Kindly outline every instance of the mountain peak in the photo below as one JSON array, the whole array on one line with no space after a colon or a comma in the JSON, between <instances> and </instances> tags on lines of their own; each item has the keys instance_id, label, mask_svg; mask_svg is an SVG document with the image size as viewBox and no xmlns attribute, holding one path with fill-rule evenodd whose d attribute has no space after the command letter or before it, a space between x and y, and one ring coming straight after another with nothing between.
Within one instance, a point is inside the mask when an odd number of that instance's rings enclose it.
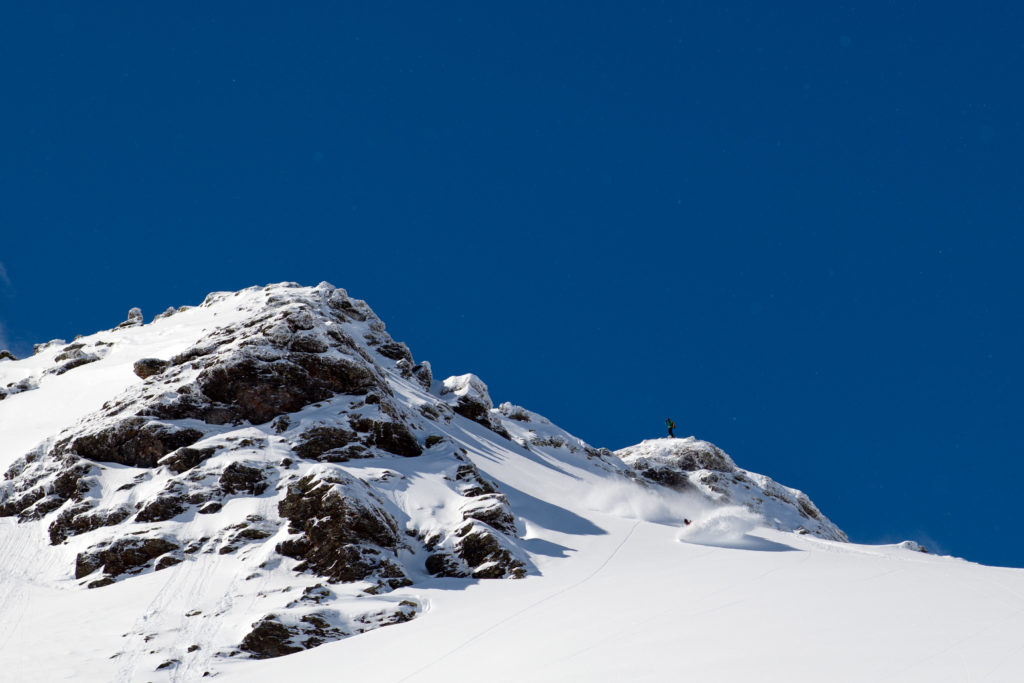
<instances>
[{"instance_id":1,"label":"mountain peak","mask_svg":"<svg viewBox=\"0 0 1024 683\"><path fill-rule=\"evenodd\" d=\"M46 580L69 588L111 590L157 572L227 572L234 577L227 603L217 591L182 597L187 624L169 614L130 634L119 650L158 666L163 659L190 670L215 666L215 658L242 654L257 658L279 656L417 617L424 606L401 590L443 578L451 580L518 579L538 572L527 536L545 513L600 482L677 496L690 517L715 506L740 504L763 516L769 526L835 540L846 538L802 493L741 469L715 445L692 438L649 440L614 453L590 445L536 413L507 402L495 408L485 383L471 372L435 382L429 362L416 363L408 347L388 336L385 325L366 303L325 282L313 288L285 283L210 294L198 307L171 308L145 325L137 308L115 329L38 347L32 358L0 364L0 417L5 435L0 460L7 473L0 487L0 513L45 536ZM198 650L186 649L175 634L185 627L207 633ZM244 632L212 626L226 621L249 624Z\"/></svg>"}]
</instances>

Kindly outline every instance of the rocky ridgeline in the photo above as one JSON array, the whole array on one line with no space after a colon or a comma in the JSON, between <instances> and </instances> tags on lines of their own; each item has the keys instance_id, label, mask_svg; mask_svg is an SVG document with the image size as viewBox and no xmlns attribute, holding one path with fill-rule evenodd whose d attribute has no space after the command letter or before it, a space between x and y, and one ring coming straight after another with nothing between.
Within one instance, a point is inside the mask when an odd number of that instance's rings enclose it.
<instances>
[{"instance_id":1,"label":"rocky ridgeline","mask_svg":"<svg viewBox=\"0 0 1024 683\"><path fill-rule=\"evenodd\" d=\"M388 595L431 576L474 580L520 578L533 571L515 513L500 485L480 473L456 432L608 475L699 494L711 502L746 504L778 527L845 541L845 536L801 493L739 468L714 445L690 439L649 441L616 453L594 448L535 413L506 402L495 409L484 383L472 373L434 382L429 363L416 363L406 345L392 339L369 306L324 282L313 289L285 284L210 295L199 308L167 309L151 325L175 325L175 316L203 316L216 321L191 344L171 357L144 357L133 362L138 380L99 409L15 461L0 484L0 515L42 525L81 587L97 589L146 573L216 558L235 561L257 616L242 611L230 618L252 624L242 638L216 643L221 656L274 657L416 617L417 601ZM52 364L26 380L26 388L6 387L3 398L107 357L125 335L145 332L140 310L112 330L67 344L59 339L36 348L53 356ZM189 610L188 619L229 619L232 601L215 611ZM173 654L160 667L185 666L197 645ZM132 634L156 654L160 635L142 631ZM422 500L433 501L425 514Z\"/></svg>"},{"instance_id":2,"label":"rocky ridgeline","mask_svg":"<svg viewBox=\"0 0 1024 683\"><path fill-rule=\"evenodd\" d=\"M407 346L392 340L370 308L325 283L315 289L284 285L209 296L202 307L230 306L237 295L259 301L244 321L216 328L189 349L171 358L143 358L134 365L140 380L93 415L25 455L10 468L0 489L0 515L44 522L53 545L75 545L74 573L84 587L99 588L144 572L162 570L208 552L252 557L254 573L283 561L296 574L335 583L357 584L365 595L378 595L412 583L412 576L428 573L443 577L516 578L526 575L530 564L517 543L516 522L505 497L444 434L444 427L460 414L502 434L484 385L471 375L440 383L434 396L429 363L415 364ZM279 614L264 616L239 646L258 657L281 654L353 633L317 609L285 619ZM391 464L411 457L424 461L416 466L444 483L460 514L419 528L400 502L412 479ZM92 360L96 349L78 341L63 348L54 361L63 373ZM412 619L417 607L407 601L360 624L360 628ZM120 328L141 325L141 315L135 312ZM239 520L233 508L253 510ZM207 515L214 523L196 523Z\"/></svg>"}]
</instances>

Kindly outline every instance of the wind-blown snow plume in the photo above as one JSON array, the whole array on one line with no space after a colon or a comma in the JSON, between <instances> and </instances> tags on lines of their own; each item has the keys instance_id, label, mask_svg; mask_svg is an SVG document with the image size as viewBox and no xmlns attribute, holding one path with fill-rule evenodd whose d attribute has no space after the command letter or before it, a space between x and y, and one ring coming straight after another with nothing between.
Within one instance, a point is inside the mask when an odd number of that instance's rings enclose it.
<instances>
[{"instance_id":1,"label":"wind-blown snow plume","mask_svg":"<svg viewBox=\"0 0 1024 683\"><path fill-rule=\"evenodd\" d=\"M683 541L702 544L734 543L742 540L745 535L764 523L760 516L746 508L738 506L728 506L715 509L693 520L690 525L680 530L677 538Z\"/></svg>"},{"instance_id":2,"label":"wind-blown snow plume","mask_svg":"<svg viewBox=\"0 0 1024 683\"><path fill-rule=\"evenodd\" d=\"M588 508L617 516L664 524L684 524L683 520L697 516L710 509L708 502L695 493L677 492L662 488L655 489L629 480L609 480L597 484L589 485L584 494L584 499Z\"/></svg>"}]
</instances>

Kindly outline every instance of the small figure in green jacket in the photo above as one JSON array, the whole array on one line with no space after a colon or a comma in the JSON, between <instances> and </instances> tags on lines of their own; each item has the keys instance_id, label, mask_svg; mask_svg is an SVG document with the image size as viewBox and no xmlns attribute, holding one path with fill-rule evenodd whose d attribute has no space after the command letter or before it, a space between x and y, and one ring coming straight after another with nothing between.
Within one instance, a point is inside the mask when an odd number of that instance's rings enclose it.
<instances>
[{"instance_id":1,"label":"small figure in green jacket","mask_svg":"<svg viewBox=\"0 0 1024 683\"><path fill-rule=\"evenodd\" d=\"M668 431L669 438L675 438L673 431L675 427L675 423L670 418L666 418L665 423L667 427Z\"/></svg>"}]
</instances>

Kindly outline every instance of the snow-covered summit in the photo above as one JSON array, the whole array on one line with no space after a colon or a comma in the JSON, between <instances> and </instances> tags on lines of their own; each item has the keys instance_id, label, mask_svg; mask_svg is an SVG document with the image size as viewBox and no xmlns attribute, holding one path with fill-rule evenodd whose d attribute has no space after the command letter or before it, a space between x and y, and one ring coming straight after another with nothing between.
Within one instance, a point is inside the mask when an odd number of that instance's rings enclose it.
<instances>
[{"instance_id":1,"label":"snow-covered summit","mask_svg":"<svg viewBox=\"0 0 1024 683\"><path fill-rule=\"evenodd\" d=\"M7 472L0 486L0 516L19 523L0 527L4 542L34 548L27 561L45 568L34 580L65 593L107 593L126 601L164 575L184 588L160 600L121 640L107 642L98 631L95 647L108 649L123 680L158 670L171 679L199 676L236 657L276 657L414 618L426 608L416 590L443 580L462 587L479 580L538 577L544 553L569 556L536 535L553 524L565 538L603 533L592 521L571 510L581 505L605 515L647 515L632 503L657 506L659 523L678 524L727 506L743 506L766 526L834 541L846 538L802 493L743 469L713 444L692 439L651 439L614 453L592 446L535 412L507 402L495 407L484 381L470 373L436 381L429 362L416 362L407 345L393 339L368 304L325 282L313 288L285 283L209 295L200 306L167 309L147 325L137 308L117 327L73 340L40 344L31 358L0 362L0 466Z\"/></svg>"}]
</instances>

